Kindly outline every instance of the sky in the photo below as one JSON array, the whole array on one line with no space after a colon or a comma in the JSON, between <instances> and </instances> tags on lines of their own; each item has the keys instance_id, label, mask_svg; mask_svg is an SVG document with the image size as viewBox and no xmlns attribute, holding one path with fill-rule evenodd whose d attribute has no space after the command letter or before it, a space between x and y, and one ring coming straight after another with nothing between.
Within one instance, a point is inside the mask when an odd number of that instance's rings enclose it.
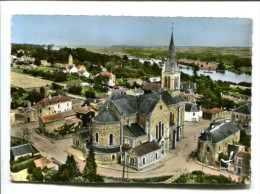
<instances>
[{"instance_id":1,"label":"sky","mask_svg":"<svg viewBox=\"0 0 260 194\"><path fill-rule=\"evenodd\" d=\"M247 18L221 18L199 17L160 17L108 16L100 16L50 15L14 15L12 19L11 38L12 43L52 44L59 46L106 46L119 45L142 46L165 46L169 44L172 22L174 27L173 33L176 46L206 46L227 47L231 46L248 47L252 47L252 20Z\"/></svg>"}]
</instances>

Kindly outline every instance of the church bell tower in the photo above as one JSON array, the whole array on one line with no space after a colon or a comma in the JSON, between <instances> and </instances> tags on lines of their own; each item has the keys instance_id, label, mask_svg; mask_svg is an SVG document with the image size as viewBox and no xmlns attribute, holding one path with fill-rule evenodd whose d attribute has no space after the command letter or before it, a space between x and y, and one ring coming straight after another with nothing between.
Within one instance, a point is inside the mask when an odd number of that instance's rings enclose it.
<instances>
[{"instance_id":1,"label":"church bell tower","mask_svg":"<svg viewBox=\"0 0 260 194\"><path fill-rule=\"evenodd\" d=\"M162 80L161 84L162 89L167 90L169 91L172 96L179 95L180 93L180 74L179 65L177 64L176 57L176 53L174 44L173 33L173 27L170 29L172 29L171 38L169 47L167 60L165 66L165 67L162 73Z\"/></svg>"}]
</instances>

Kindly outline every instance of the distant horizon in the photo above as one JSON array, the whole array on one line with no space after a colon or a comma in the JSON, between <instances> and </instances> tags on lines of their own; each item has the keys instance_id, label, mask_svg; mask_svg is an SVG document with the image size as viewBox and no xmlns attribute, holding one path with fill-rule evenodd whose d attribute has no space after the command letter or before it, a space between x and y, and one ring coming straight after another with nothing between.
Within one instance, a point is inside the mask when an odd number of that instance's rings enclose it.
<instances>
[{"instance_id":1,"label":"distant horizon","mask_svg":"<svg viewBox=\"0 0 260 194\"><path fill-rule=\"evenodd\" d=\"M12 33L11 42L18 44L22 44L26 42L28 44L51 44L63 46L66 45L78 45L83 46L88 45L100 47L110 47L114 45L121 45L151 47L163 45L168 46L171 34L173 31L175 46L204 47L252 47L252 20L247 18L218 18L196 17L154 17L112 16L76 16L69 15L65 16L53 15L15 15L12 19Z\"/></svg>"},{"instance_id":2,"label":"distant horizon","mask_svg":"<svg viewBox=\"0 0 260 194\"><path fill-rule=\"evenodd\" d=\"M59 48L66 47L90 47L103 48L120 47L130 47L151 48L167 47L166 48L170 45L150 45L152 46L146 45L110 45L107 46L103 45L57 45L53 44L55 48L56 47L61 47ZM175 45L176 48L191 47L195 48L193 47L214 48L252 48L252 46L181 46ZM49 45L47 44L43 44L25 43L12 43L10 44L25 45L39 45L43 46L44 45ZM50 44L52 44L51 42Z\"/></svg>"}]
</instances>

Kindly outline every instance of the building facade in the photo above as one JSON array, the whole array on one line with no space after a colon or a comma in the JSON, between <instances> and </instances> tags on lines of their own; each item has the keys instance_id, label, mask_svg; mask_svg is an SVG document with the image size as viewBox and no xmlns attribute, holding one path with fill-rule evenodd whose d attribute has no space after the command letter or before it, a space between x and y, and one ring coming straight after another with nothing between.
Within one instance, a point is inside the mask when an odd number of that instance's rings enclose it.
<instances>
[{"instance_id":1,"label":"building facade","mask_svg":"<svg viewBox=\"0 0 260 194\"><path fill-rule=\"evenodd\" d=\"M192 122L199 122L202 117L202 111L200 107L196 104L192 103L186 103L185 106L185 121Z\"/></svg>"},{"instance_id":2,"label":"building facade","mask_svg":"<svg viewBox=\"0 0 260 194\"><path fill-rule=\"evenodd\" d=\"M228 145L232 145L237 144L240 140L240 129L237 125L237 124L231 121L229 122L215 122L211 123L209 127L201 132L201 134L198 139L198 143L197 156L198 160L203 163L210 166L215 166L217 161L219 161L219 156L220 154L229 155L228 150Z\"/></svg>"},{"instance_id":3,"label":"building facade","mask_svg":"<svg viewBox=\"0 0 260 194\"><path fill-rule=\"evenodd\" d=\"M123 94L113 94L102 108L97 116L93 118L89 130L90 140L87 144L86 149L87 154L89 147L93 147L97 163L114 163L121 162L130 167L140 170L162 159L169 150L173 149L177 146L177 142L183 138L184 130L184 123L185 101L179 94L180 84L180 71L175 56L175 48L173 42L173 35L172 33L169 49L168 58L165 69L162 73L162 89L144 95L134 96ZM144 147L146 151L141 153L136 150L140 150ZM131 157L126 157L131 155Z\"/></svg>"},{"instance_id":4,"label":"building facade","mask_svg":"<svg viewBox=\"0 0 260 194\"><path fill-rule=\"evenodd\" d=\"M232 112L232 120L239 123L243 125L246 125L251 126L251 102L248 103L244 105L239 107L233 111Z\"/></svg>"}]
</instances>

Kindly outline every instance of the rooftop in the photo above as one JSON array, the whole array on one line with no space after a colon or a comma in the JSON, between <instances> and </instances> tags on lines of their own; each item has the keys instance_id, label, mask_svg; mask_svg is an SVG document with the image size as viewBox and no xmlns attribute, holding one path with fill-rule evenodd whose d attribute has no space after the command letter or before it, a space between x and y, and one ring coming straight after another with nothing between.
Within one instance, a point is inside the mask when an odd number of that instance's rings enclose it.
<instances>
[{"instance_id":1,"label":"rooftop","mask_svg":"<svg viewBox=\"0 0 260 194\"><path fill-rule=\"evenodd\" d=\"M18 145L20 146L11 147L11 151L14 157L19 156L26 155L24 154L34 153L34 151L30 143L26 143L28 144Z\"/></svg>"},{"instance_id":2,"label":"rooftop","mask_svg":"<svg viewBox=\"0 0 260 194\"><path fill-rule=\"evenodd\" d=\"M137 137L141 136L146 135L145 129L142 127L137 123L133 123L129 125L125 125L124 129L128 131L133 137Z\"/></svg>"},{"instance_id":3,"label":"rooftop","mask_svg":"<svg viewBox=\"0 0 260 194\"><path fill-rule=\"evenodd\" d=\"M251 103L248 103L244 105L239 107L232 112L234 112L246 114L250 115L251 113Z\"/></svg>"},{"instance_id":4,"label":"rooftop","mask_svg":"<svg viewBox=\"0 0 260 194\"><path fill-rule=\"evenodd\" d=\"M108 107L104 108L103 108L99 114L91 120L94 122L101 123L112 123L119 122L119 121L114 112Z\"/></svg>"},{"instance_id":5,"label":"rooftop","mask_svg":"<svg viewBox=\"0 0 260 194\"><path fill-rule=\"evenodd\" d=\"M240 129L235 122L229 121L231 122L224 123L226 122L219 124L215 123L216 125L217 126L213 125L212 128L210 127L206 128L208 129L203 130L203 131L199 137L199 139L203 141L207 141L208 138L206 137L210 136L211 142L212 143L217 143L234 134L239 131L240 131Z\"/></svg>"},{"instance_id":6,"label":"rooftop","mask_svg":"<svg viewBox=\"0 0 260 194\"><path fill-rule=\"evenodd\" d=\"M67 102L71 101L71 98L67 96L60 95L58 96L52 96L54 97L49 96L48 98L45 98L40 101L37 104L36 102L36 106L40 106L44 107L55 104L62 102Z\"/></svg>"},{"instance_id":7,"label":"rooftop","mask_svg":"<svg viewBox=\"0 0 260 194\"><path fill-rule=\"evenodd\" d=\"M150 142L146 142L132 149L133 153L138 156L142 156L154 151L159 150L160 148L160 146L154 141Z\"/></svg>"}]
</instances>

